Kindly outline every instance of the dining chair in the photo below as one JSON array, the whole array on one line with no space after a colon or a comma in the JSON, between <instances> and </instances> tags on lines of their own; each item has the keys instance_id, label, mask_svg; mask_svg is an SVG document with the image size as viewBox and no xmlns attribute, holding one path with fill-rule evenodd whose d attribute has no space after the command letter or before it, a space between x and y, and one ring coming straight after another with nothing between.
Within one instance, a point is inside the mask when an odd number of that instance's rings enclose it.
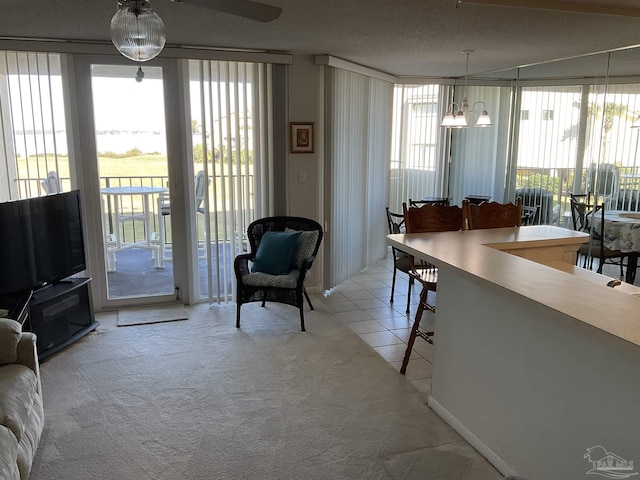
<instances>
[{"instance_id":1,"label":"dining chair","mask_svg":"<svg viewBox=\"0 0 640 480\"><path fill-rule=\"evenodd\" d=\"M522 223L522 198L518 197L515 204L511 203L502 204L497 202L483 202L477 205L464 198L462 209L466 228L470 230L477 229L502 228L511 227L519 227Z\"/></svg>"},{"instance_id":2,"label":"dining chair","mask_svg":"<svg viewBox=\"0 0 640 480\"><path fill-rule=\"evenodd\" d=\"M637 255L637 252L624 252L620 250L608 248L606 244L605 203L594 206L593 215L593 225L590 226L591 234L590 241L585 245L588 250L587 252L590 258L589 267L592 270L593 259L597 258L599 262L598 264L597 273L602 274L603 268L605 264L610 264L620 266L620 277L624 279L624 267L628 265L628 261L631 256ZM638 263L636 261L631 263Z\"/></svg>"},{"instance_id":3,"label":"dining chair","mask_svg":"<svg viewBox=\"0 0 640 480\"><path fill-rule=\"evenodd\" d=\"M462 230L463 220L462 208L456 206L450 206L434 203L429 203L419 207L407 207L407 203L403 203L403 211L406 233L424 233ZM417 263L414 257L410 255L411 268L410 276L422 285L418 309L415 316L400 371L401 374L405 374L415 340L418 335L429 343L433 344L434 332L419 328L425 309L435 313L436 308L434 303L429 302L428 293L437 291L438 270L437 266L427 263Z\"/></svg>"},{"instance_id":4,"label":"dining chair","mask_svg":"<svg viewBox=\"0 0 640 480\"><path fill-rule=\"evenodd\" d=\"M570 201L571 215L573 228L575 231L584 232L588 231L587 220L591 214L590 195L588 194L570 194ZM590 259L590 247L588 243L586 243L579 246L576 259L576 266L580 263L581 258L583 261L583 268L586 268L587 263ZM591 257L591 267L593 262Z\"/></svg>"},{"instance_id":5,"label":"dining chair","mask_svg":"<svg viewBox=\"0 0 640 480\"><path fill-rule=\"evenodd\" d=\"M411 262L408 254L394 247L392 247L394 266L392 280L390 303L393 303L396 279L396 274L398 270L405 273L409 276L407 296L407 302L406 313L410 314L410 304L411 292L414 281L413 277L409 274L411 270ZM388 222L389 234L394 234L405 233L404 217L403 214L392 212L386 206L387 222Z\"/></svg>"}]
</instances>

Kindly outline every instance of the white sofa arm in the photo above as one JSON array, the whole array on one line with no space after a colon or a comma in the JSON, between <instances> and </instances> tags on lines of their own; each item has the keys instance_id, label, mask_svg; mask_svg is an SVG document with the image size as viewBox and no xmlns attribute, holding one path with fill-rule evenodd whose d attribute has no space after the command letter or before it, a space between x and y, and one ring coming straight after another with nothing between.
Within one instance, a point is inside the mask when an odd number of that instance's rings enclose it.
<instances>
[{"instance_id":1,"label":"white sofa arm","mask_svg":"<svg viewBox=\"0 0 640 480\"><path fill-rule=\"evenodd\" d=\"M17 347L17 359L16 363L18 363L26 366L33 370L37 377L40 378L39 369L39 364L36 343L36 335L29 332L22 332Z\"/></svg>"}]
</instances>

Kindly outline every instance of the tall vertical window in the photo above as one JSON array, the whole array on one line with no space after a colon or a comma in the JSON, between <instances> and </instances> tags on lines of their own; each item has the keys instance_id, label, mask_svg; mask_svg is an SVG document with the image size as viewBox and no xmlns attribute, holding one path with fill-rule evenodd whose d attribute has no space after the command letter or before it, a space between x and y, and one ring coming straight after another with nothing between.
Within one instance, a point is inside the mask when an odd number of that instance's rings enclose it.
<instances>
[{"instance_id":1,"label":"tall vertical window","mask_svg":"<svg viewBox=\"0 0 640 480\"><path fill-rule=\"evenodd\" d=\"M444 192L445 164L439 153L439 148L442 132L440 128L440 87L436 85L396 85L394 89L393 118L393 131L390 162L390 191L389 206L392 211L402 212L402 202L408 202L408 199L420 199L426 196L442 196Z\"/></svg>"},{"instance_id":2,"label":"tall vertical window","mask_svg":"<svg viewBox=\"0 0 640 480\"><path fill-rule=\"evenodd\" d=\"M511 197L522 196L524 204L539 207L534 221L545 224L560 223L568 224L570 216L563 216L563 212L569 211L568 192L572 191L578 153L578 138L580 114L580 105L583 91L581 86L559 86L557 87L523 87L521 95L522 110L532 112L528 122L520 122L517 141L515 179L511 187L515 187L515 194Z\"/></svg>"},{"instance_id":3,"label":"tall vertical window","mask_svg":"<svg viewBox=\"0 0 640 480\"><path fill-rule=\"evenodd\" d=\"M630 128L640 111L640 84L614 84L600 89L592 88L588 96L587 113L587 125L585 135L584 174L581 187L592 194L597 202L605 202L608 208L628 210L640 210L640 199L638 193L640 189L640 158L638 158L638 129Z\"/></svg>"},{"instance_id":4,"label":"tall vertical window","mask_svg":"<svg viewBox=\"0 0 640 480\"><path fill-rule=\"evenodd\" d=\"M198 228L197 237L199 243L200 261L207 263L208 278L200 278L200 295L214 301L230 299L235 285L232 263L236 255L247 249L245 234L248 224L256 218L268 215L271 207L272 161L271 131L272 119L270 96L272 78L270 65L252 63L191 60L189 64L190 78L191 113L194 172L202 172L204 191L196 210Z\"/></svg>"},{"instance_id":5,"label":"tall vertical window","mask_svg":"<svg viewBox=\"0 0 640 480\"><path fill-rule=\"evenodd\" d=\"M0 55L0 106L1 110L0 157L0 201L32 197L52 193L49 184L61 190L69 190L70 186L67 141L59 54L45 53L2 51Z\"/></svg>"}]
</instances>

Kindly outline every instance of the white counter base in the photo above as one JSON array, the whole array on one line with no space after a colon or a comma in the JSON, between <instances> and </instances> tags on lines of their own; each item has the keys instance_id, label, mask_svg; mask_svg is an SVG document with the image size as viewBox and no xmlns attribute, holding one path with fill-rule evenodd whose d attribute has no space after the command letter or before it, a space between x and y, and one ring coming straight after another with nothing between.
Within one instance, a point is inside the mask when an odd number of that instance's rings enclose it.
<instances>
[{"instance_id":1,"label":"white counter base","mask_svg":"<svg viewBox=\"0 0 640 480\"><path fill-rule=\"evenodd\" d=\"M593 463L586 457L587 449L599 445L623 459L634 462L634 473L640 470L640 297L633 295L634 287L619 289L606 287L607 277L543 265L504 252L513 250L508 244L541 232L531 227L525 227L516 234L505 232L460 232L390 236L390 243L440 267L435 325L432 389L428 404L503 474L516 474L531 480L568 480L589 478ZM581 240L559 231L555 243L570 245ZM552 263L566 259L562 258L545 259ZM502 237L498 243L487 240ZM544 254L535 260L544 261Z\"/></svg>"}]
</instances>

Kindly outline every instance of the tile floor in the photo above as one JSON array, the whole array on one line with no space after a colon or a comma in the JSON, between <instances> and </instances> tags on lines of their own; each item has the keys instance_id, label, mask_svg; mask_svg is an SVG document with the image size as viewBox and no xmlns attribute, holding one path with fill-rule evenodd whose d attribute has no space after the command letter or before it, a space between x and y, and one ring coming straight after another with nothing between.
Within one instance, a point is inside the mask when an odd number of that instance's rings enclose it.
<instances>
[{"instance_id":1,"label":"tile floor","mask_svg":"<svg viewBox=\"0 0 640 480\"><path fill-rule=\"evenodd\" d=\"M346 324L399 372L420 296L420 286L414 286L411 293L410 314L406 314L406 308L408 285L408 276L401 272L397 273L393 305L389 302L391 290L393 270L393 258L390 251L388 256L343 283L331 291L324 294L310 294L315 307L324 308ZM431 386L433 346L419 337L415 341L405 377L420 391L429 396ZM618 266L605 264L604 274L617 279L619 275ZM433 313L425 312L421 325L425 328L433 325ZM634 285L640 285L639 274ZM435 302L435 298L430 297L430 301Z\"/></svg>"},{"instance_id":2,"label":"tile floor","mask_svg":"<svg viewBox=\"0 0 640 480\"><path fill-rule=\"evenodd\" d=\"M393 305L389 302L390 298L393 270L393 260L390 252L388 257L367 268L329 292L310 295L316 309L323 308L332 313L334 318L341 320L396 369L400 370L410 332L420 295L420 286L414 286L411 293L410 314L406 314L408 283L408 276L401 272L397 273ZM429 394L431 385L433 346L420 338L416 338L406 373L406 378L420 391ZM425 312L421 325L428 328L429 324L433 325L433 313Z\"/></svg>"}]
</instances>

